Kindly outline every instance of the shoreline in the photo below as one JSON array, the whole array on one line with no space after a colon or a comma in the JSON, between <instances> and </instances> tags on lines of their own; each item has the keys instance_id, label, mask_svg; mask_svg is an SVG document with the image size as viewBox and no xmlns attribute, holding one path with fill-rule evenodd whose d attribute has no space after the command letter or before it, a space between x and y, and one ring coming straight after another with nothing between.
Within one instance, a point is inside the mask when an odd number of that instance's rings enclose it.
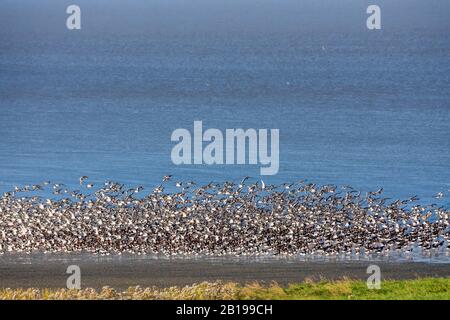
<instances>
[{"instance_id":1,"label":"shoreline","mask_svg":"<svg viewBox=\"0 0 450 320\"><path fill-rule=\"evenodd\" d=\"M105 286L109 286L119 290L123 290L133 286L152 287L184 286L196 283L222 281L244 284L256 282L268 284L275 282L281 285L285 285L302 282L308 279L317 280L323 279L332 280L348 279L365 281L368 277L367 267L374 264L380 267L382 279L399 280L431 277L450 278L450 264L438 262L431 263L419 262L370 260L364 261L302 261L281 258L269 259L181 258L167 258L122 256L118 257L101 257L89 255L64 255L46 254L48 255L12 256L0 256L0 288L65 288L68 275L66 271L69 265L78 265L81 270L81 288L92 288L99 289Z\"/></svg>"}]
</instances>

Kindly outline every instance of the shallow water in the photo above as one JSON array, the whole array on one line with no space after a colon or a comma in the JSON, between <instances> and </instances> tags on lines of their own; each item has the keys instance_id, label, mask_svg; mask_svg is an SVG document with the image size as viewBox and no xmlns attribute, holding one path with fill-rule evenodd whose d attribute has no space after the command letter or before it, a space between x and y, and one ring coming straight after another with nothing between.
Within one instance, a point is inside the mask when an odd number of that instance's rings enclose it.
<instances>
[{"instance_id":1,"label":"shallow water","mask_svg":"<svg viewBox=\"0 0 450 320\"><path fill-rule=\"evenodd\" d=\"M418 263L445 264L450 264L450 251L444 247L439 249L422 251L416 248L409 252L399 250L388 254L368 254L364 255L346 254L320 255L322 254L296 255L273 255L269 254L256 256L254 255L224 255L220 256L214 255L178 255L168 256L160 254L132 254L124 253L119 255L115 254L102 255L83 252L75 253L39 253L37 252L29 254L15 253L6 253L0 255L0 262L23 264L39 264L49 262L57 262L66 263L76 260L95 262L99 263L112 262L118 264L130 265L135 263L166 262L180 262L185 261L196 262L206 262L214 264L220 264L224 262L231 262L248 264L259 263L297 263L301 262L322 263L353 263L364 262Z\"/></svg>"}]
</instances>

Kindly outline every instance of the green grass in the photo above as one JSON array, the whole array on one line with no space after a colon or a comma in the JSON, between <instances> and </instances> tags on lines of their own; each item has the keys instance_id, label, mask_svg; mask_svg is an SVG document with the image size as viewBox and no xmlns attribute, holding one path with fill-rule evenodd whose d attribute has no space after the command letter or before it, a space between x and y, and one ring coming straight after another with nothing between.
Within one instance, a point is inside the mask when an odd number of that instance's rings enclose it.
<instances>
[{"instance_id":1,"label":"green grass","mask_svg":"<svg viewBox=\"0 0 450 320\"><path fill-rule=\"evenodd\" d=\"M57 289L0 289L0 299L19 299L23 300L36 299L52 300L59 299L166 299L175 300L179 299L198 300L206 299L223 300L227 299L248 300L262 299L267 300L274 299L293 300L316 299L338 299L342 300L351 299L359 300L366 299L374 300L378 299L393 300L405 299L412 300L437 299L450 300L450 278L423 278L412 280L386 280L381 282L381 289L368 290L365 282L353 280L325 281L316 282L308 281L283 287L275 283L267 286L256 283L244 285L230 282L205 282L183 287L151 288L131 287L125 291L120 292L105 286L100 292L90 288L79 290Z\"/></svg>"}]
</instances>

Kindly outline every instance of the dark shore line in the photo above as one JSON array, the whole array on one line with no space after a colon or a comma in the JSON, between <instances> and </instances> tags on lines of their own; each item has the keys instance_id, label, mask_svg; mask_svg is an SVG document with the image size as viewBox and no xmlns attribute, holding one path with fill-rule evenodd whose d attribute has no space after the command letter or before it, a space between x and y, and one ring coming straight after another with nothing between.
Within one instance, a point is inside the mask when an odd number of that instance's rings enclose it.
<instances>
[{"instance_id":1,"label":"dark shore line","mask_svg":"<svg viewBox=\"0 0 450 320\"><path fill-rule=\"evenodd\" d=\"M413 279L425 277L450 277L450 263L441 263L381 261L329 261L325 262L303 261L282 258L262 260L250 259L197 258L169 259L163 259L142 257L136 258L132 256L103 258L96 256L46 254L36 256L32 255L24 256L5 255L0 257L0 288L65 288L68 276L66 272L68 265L76 265L80 267L82 288L92 287L98 289L107 286L122 290L132 286L150 287L154 286L161 287L190 285L194 283L221 281L229 281L243 284L255 282L266 283L276 282L282 285L301 282L310 279L318 280L322 279L337 280L345 278L363 280L368 279L367 268L371 265L376 265L380 267L381 279Z\"/></svg>"}]
</instances>

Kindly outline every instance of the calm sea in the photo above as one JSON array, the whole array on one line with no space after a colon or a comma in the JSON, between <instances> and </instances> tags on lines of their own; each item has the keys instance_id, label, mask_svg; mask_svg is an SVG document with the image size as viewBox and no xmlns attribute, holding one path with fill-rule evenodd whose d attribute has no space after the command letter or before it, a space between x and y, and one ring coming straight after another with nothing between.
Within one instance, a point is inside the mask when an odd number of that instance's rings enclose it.
<instances>
[{"instance_id":1,"label":"calm sea","mask_svg":"<svg viewBox=\"0 0 450 320\"><path fill-rule=\"evenodd\" d=\"M48 180L76 186L81 175L88 175L94 183L113 180L132 185L156 186L164 174L173 174L175 180L192 180L201 182L237 180L246 175L260 180L259 166L226 165L220 166L193 165L177 166L171 163L170 153L174 144L170 139L172 131L178 128L193 130L193 120L202 120L204 128L269 128L280 128L280 169L277 175L263 178L266 183L290 182L305 178L313 182L343 184L366 190L384 187L387 196L402 197L417 195L427 202L433 201L433 194L450 189L450 29L448 1L379 1L382 9L382 30L370 31L365 26L367 1L344 1L339 5L330 1L191 1L128 1L126 6L116 1L77 1L82 10L82 30L69 32L65 26L67 1L22 1L0 1L0 191L8 191L16 185L33 184Z\"/></svg>"}]
</instances>

